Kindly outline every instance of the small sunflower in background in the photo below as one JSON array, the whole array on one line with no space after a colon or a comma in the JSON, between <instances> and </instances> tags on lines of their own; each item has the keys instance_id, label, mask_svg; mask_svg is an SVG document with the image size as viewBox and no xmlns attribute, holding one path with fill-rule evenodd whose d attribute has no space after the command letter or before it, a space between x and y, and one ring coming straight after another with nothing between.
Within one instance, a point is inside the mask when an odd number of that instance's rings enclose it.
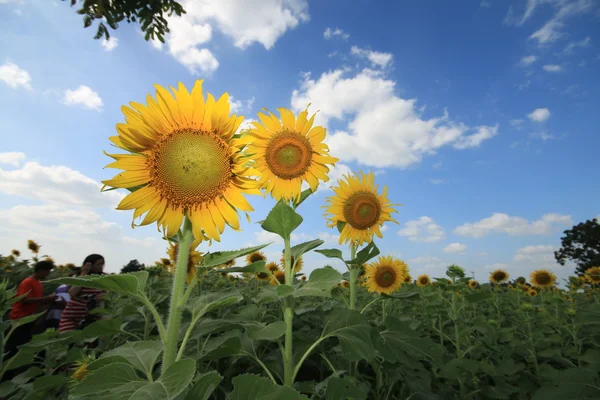
<instances>
[{"instance_id":1,"label":"small sunflower in background","mask_svg":"<svg viewBox=\"0 0 600 400\"><path fill-rule=\"evenodd\" d=\"M196 267L204 260L203 253L196 251L197 246L201 243L196 240L190 244L190 251L188 260L186 281L188 284L193 281L196 276L197 272ZM177 262L177 256L179 249L179 243L170 242L170 246L167 250L170 260L173 265L173 272Z\"/></svg>"},{"instance_id":2,"label":"small sunflower in background","mask_svg":"<svg viewBox=\"0 0 600 400\"><path fill-rule=\"evenodd\" d=\"M268 262L270 263L266 264L265 269L272 273L270 274L274 274L278 271L280 271L280 269L277 263L273 262Z\"/></svg>"},{"instance_id":3,"label":"small sunflower in background","mask_svg":"<svg viewBox=\"0 0 600 400\"><path fill-rule=\"evenodd\" d=\"M479 285L478 281L474 280L469 280L468 282L468 286L473 289L475 289L479 287Z\"/></svg>"},{"instance_id":4,"label":"small sunflower in background","mask_svg":"<svg viewBox=\"0 0 600 400\"><path fill-rule=\"evenodd\" d=\"M508 280L510 276L507 272L501 269L499 269L492 272L491 271L490 278L489 278L492 283L496 284L500 284Z\"/></svg>"},{"instance_id":5,"label":"small sunflower in background","mask_svg":"<svg viewBox=\"0 0 600 400\"><path fill-rule=\"evenodd\" d=\"M78 267L74 264L72 263L68 263L64 265L66 266L65 267L70 270L72 270Z\"/></svg>"},{"instance_id":6,"label":"small sunflower in background","mask_svg":"<svg viewBox=\"0 0 600 400\"><path fill-rule=\"evenodd\" d=\"M43 261L45 261L50 263L55 264L55 261L50 257L48 256L44 258Z\"/></svg>"},{"instance_id":7,"label":"small sunflower in background","mask_svg":"<svg viewBox=\"0 0 600 400\"><path fill-rule=\"evenodd\" d=\"M346 289L350 287L350 283L348 281L344 280L340 283L340 285L342 288L346 288Z\"/></svg>"},{"instance_id":8,"label":"small sunflower in background","mask_svg":"<svg viewBox=\"0 0 600 400\"><path fill-rule=\"evenodd\" d=\"M34 254L36 255L39 253L40 249L41 246L36 242L33 240L28 240L28 244L27 246L30 251Z\"/></svg>"},{"instance_id":9,"label":"small sunflower in background","mask_svg":"<svg viewBox=\"0 0 600 400\"><path fill-rule=\"evenodd\" d=\"M585 274L587 281L591 283L596 285L600 284L600 266L597 266L586 269Z\"/></svg>"},{"instance_id":10,"label":"small sunflower in background","mask_svg":"<svg viewBox=\"0 0 600 400\"><path fill-rule=\"evenodd\" d=\"M530 288L527 293L530 297L534 297L538 294L536 290L532 288Z\"/></svg>"},{"instance_id":11,"label":"small sunflower in background","mask_svg":"<svg viewBox=\"0 0 600 400\"><path fill-rule=\"evenodd\" d=\"M523 284L519 286L520 290L525 293L528 293L530 289L530 286L527 284Z\"/></svg>"},{"instance_id":12,"label":"small sunflower in background","mask_svg":"<svg viewBox=\"0 0 600 400\"><path fill-rule=\"evenodd\" d=\"M514 286L512 284L508 284L507 287L509 289L514 290Z\"/></svg>"},{"instance_id":13,"label":"small sunflower in background","mask_svg":"<svg viewBox=\"0 0 600 400\"><path fill-rule=\"evenodd\" d=\"M238 210L249 212L254 210L243 195L260 194L255 178L257 171L247 165L247 155L242 152L245 145L235 134L244 117L230 116L230 98L226 92L217 100L209 93L205 98L202 87L203 80L197 80L190 94L183 84L179 83L178 89L171 87L172 93L156 84L156 99L147 95L147 105L133 102L121 108L127 122L116 125L118 135L108 138L116 146L129 154L106 154L115 160L106 167L123 170L113 178L103 181L104 187L114 188L137 189L128 194L118 205L118 210L134 210L132 225L139 216L146 215L139 225L147 225L155 222L166 237L172 237L180 230L185 213L191 222L194 239L199 242L206 239L219 241L226 225L236 230L240 229Z\"/></svg>"},{"instance_id":14,"label":"small sunflower in background","mask_svg":"<svg viewBox=\"0 0 600 400\"><path fill-rule=\"evenodd\" d=\"M405 273L404 282L406 284L411 284L412 282L412 277L409 272L407 272Z\"/></svg>"},{"instance_id":15,"label":"small sunflower in background","mask_svg":"<svg viewBox=\"0 0 600 400\"><path fill-rule=\"evenodd\" d=\"M20 251L16 249L13 249L11 252L11 254L15 257L20 257Z\"/></svg>"},{"instance_id":16,"label":"small sunflower in background","mask_svg":"<svg viewBox=\"0 0 600 400\"><path fill-rule=\"evenodd\" d=\"M253 157L255 169L260 176L258 185L277 200L283 199L287 201L300 198L302 190L302 183L306 181L314 192L321 181L329 181L328 171L339 159L329 156L329 147L323 143L326 136L326 129L320 126L313 126L315 115L308 118L308 110L302 112L296 117L289 109L279 108L280 119L271 113L258 113L260 122L253 122L253 127L248 132L244 140L248 145L245 151Z\"/></svg>"},{"instance_id":17,"label":"small sunflower in background","mask_svg":"<svg viewBox=\"0 0 600 400\"><path fill-rule=\"evenodd\" d=\"M534 270L530 276L530 280L533 286L540 288L548 288L554 286L557 278L555 274L551 272L544 269Z\"/></svg>"},{"instance_id":18,"label":"small sunflower in background","mask_svg":"<svg viewBox=\"0 0 600 400\"><path fill-rule=\"evenodd\" d=\"M274 276L274 280L272 277L271 280L270 279L272 285L285 284L285 272L279 269L273 274Z\"/></svg>"},{"instance_id":19,"label":"small sunflower in background","mask_svg":"<svg viewBox=\"0 0 600 400\"><path fill-rule=\"evenodd\" d=\"M404 282L405 275L404 274L407 269L406 264L402 261L391 256L381 256L374 262L365 266L365 277L366 275L365 285L369 292L384 293L388 295L399 289Z\"/></svg>"},{"instance_id":20,"label":"small sunflower in background","mask_svg":"<svg viewBox=\"0 0 600 400\"><path fill-rule=\"evenodd\" d=\"M303 264L302 256L297 259L293 256L290 256L291 264L292 267L293 265L293 269L294 273L298 273L302 270ZM282 268L285 264L285 253L281 258L281 262Z\"/></svg>"},{"instance_id":21,"label":"small sunflower in background","mask_svg":"<svg viewBox=\"0 0 600 400\"><path fill-rule=\"evenodd\" d=\"M307 279L306 275L302 275L301 277L301 281L303 281L303 282L307 281Z\"/></svg>"},{"instance_id":22,"label":"small sunflower in background","mask_svg":"<svg viewBox=\"0 0 600 400\"><path fill-rule=\"evenodd\" d=\"M259 251L255 251L247 255L246 258L247 264L251 264L260 261L265 261L268 259L267 258L263 252Z\"/></svg>"},{"instance_id":23,"label":"small sunflower in background","mask_svg":"<svg viewBox=\"0 0 600 400\"><path fill-rule=\"evenodd\" d=\"M417 286L423 287L428 285L431 283L431 279L430 278L427 274L423 274L418 277L416 282Z\"/></svg>"},{"instance_id":24,"label":"small sunflower in background","mask_svg":"<svg viewBox=\"0 0 600 400\"><path fill-rule=\"evenodd\" d=\"M262 272L260 272L255 274L256 279L260 281L268 281L272 278L271 277L268 273Z\"/></svg>"},{"instance_id":25,"label":"small sunflower in background","mask_svg":"<svg viewBox=\"0 0 600 400\"><path fill-rule=\"evenodd\" d=\"M339 221L346 223L340 234L339 244L350 242L357 245L371 242L374 236L382 238L381 227L387 221L399 223L390 216L397 211L387 197L388 190L385 186L380 194L375 181L375 176L372 171L367 174L361 173L346 175L343 179L339 180L337 186L331 186L335 196L327 197L326 216L329 227L335 227Z\"/></svg>"}]
</instances>

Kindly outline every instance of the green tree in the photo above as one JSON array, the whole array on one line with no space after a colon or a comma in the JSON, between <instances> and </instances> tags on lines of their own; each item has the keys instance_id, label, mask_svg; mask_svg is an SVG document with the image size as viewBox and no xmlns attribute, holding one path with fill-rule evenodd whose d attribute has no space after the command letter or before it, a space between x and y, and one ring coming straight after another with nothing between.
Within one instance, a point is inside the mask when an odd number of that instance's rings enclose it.
<instances>
[{"instance_id":1,"label":"green tree","mask_svg":"<svg viewBox=\"0 0 600 400\"><path fill-rule=\"evenodd\" d=\"M564 235L561 239L561 248L554 253L556 261L562 265L565 265L566 261L572 261L577 265L576 272L581 275L587 269L594 266L600 266L600 224L596 218L580 223L569 230L564 231Z\"/></svg>"},{"instance_id":2,"label":"green tree","mask_svg":"<svg viewBox=\"0 0 600 400\"><path fill-rule=\"evenodd\" d=\"M187 13L180 4L174 0L80 0L81 7L76 12L83 16L84 27L87 28L91 26L95 19L100 20L96 34L93 38L98 39L104 36L107 40L111 37L105 23L114 30L118 29L118 24L124 20L129 23L134 22L139 22L147 40L156 38L164 43L164 35L169 32L166 16L170 16L174 13L178 16ZM75 6L79 0L70 0L71 6Z\"/></svg>"},{"instance_id":3,"label":"green tree","mask_svg":"<svg viewBox=\"0 0 600 400\"><path fill-rule=\"evenodd\" d=\"M121 269L121 273L127 273L140 271L145 269L145 265L140 263L137 259L133 259L135 260L132 260L126 265Z\"/></svg>"},{"instance_id":4,"label":"green tree","mask_svg":"<svg viewBox=\"0 0 600 400\"><path fill-rule=\"evenodd\" d=\"M446 275L452 279L454 281L461 280L465 278L466 274L463 268L457 265L453 264L447 267Z\"/></svg>"}]
</instances>

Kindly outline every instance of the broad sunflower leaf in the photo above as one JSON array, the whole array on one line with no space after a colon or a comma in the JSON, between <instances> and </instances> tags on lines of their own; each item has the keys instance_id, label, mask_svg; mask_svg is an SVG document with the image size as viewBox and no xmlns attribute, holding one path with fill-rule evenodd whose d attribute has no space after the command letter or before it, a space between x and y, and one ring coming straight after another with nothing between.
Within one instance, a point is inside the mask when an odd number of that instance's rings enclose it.
<instances>
[{"instance_id":1,"label":"broad sunflower leaf","mask_svg":"<svg viewBox=\"0 0 600 400\"><path fill-rule=\"evenodd\" d=\"M218 272L229 273L244 272L257 274L255 273L267 272L265 268L266 262L261 260L262 261L257 261L253 263L243 267L234 267L218 269Z\"/></svg>"},{"instance_id":2,"label":"broad sunflower leaf","mask_svg":"<svg viewBox=\"0 0 600 400\"><path fill-rule=\"evenodd\" d=\"M268 325L265 325L258 323L246 326L246 330L250 338L256 340L276 340L285 334L286 326L285 321L277 321Z\"/></svg>"},{"instance_id":3,"label":"broad sunflower leaf","mask_svg":"<svg viewBox=\"0 0 600 400\"><path fill-rule=\"evenodd\" d=\"M128 342L121 346L102 354L98 361L96 361L92 364L99 362L106 358L111 359L121 359L140 371L147 375L151 375L155 365L163 350L163 344L159 341L138 341L134 342Z\"/></svg>"},{"instance_id":4,"label":"broad sunflower leaf","mask_svg":"<svg viewBox=\"0 0 600 400\"><path fill-rule=\"evenodd\" d=\"M71 389L69 399L78 400L90 400L102 398L108 398L116 400L129 400L132 395L140 388L148 384L148 382L140 379L133 367L130 365L122 363L111 363L99 369L89 373L85 379Z\"/></svg>"},{"instance_id":5,"label":"broad sunflower leaf","mask_svg":"<svg viewBox=\"0 0 600 400\"><path fill-rule=\"evenodd\" d=\"M340 377L333 376L328 380L326 394L326 400L344 400L348 399L359 400L366 400L368 396L368 388L356 386L349 377L340 378Z\"/></svg>"},{"instance_id":6,"label":"broad sunflower leaf","mask_svg":"<svg viewBox=\"0 0 600 400\"><path fill-rule=\"evenodd\" d=\"M261 376L250 374L245 374L234 377L232 381L234 389L231 393L229 399L232 400L279 400L283 399L308 400L308 398L291 388L277 385L267 378Z\"/></svg>"},{"instance_id":7,"label":"broad sunflower leaf","mask_svg":"<svg viewBox=\"0 0 600 400\"><path fill-rule=\"evenodd\" d=\"M318 247L324 243L324 241L320 239L316 239L311 241L302 243L294 246L291 249L291 255L294 259L298 259L300 257L304 254Z\"/></svg>"},{"instance_id":8,"label":"broad sunflower leaf","mask_svg":"<svg viewBox=\"0 0 600 400\"><path fill-rule=\"evenodd\" d=\"M65 284L73 286L80 286L92 288L103 289L109 291L123 294L136 295L141 292L143 292L149 275L147 271L137 271L137 272L115 275L90 275L79 277L66 277L49 280L48 283L61 284Z\"/></svg>"},{"instance_id":9,"label":"broad sunflower leaf","mask_svg":"<svg viewBox=\"0 0 600 400\"><path fill-rule=\"evenodd\" d=\"M590 400L600 398L600 390L598 387L598 376L597 371L583 368L573 368L560 371L553 380L549 382L541 388L533 395L532 400Z\"/></svg>"},{"instance_id":10,"label":"broad sunflower leaf","mask_svg":"<svg viewBox=\"0 0 600 400\"><path fill-rule=\"evenodd\" d=\"M148 384L138 389L130 398L130 400L170 400L174 399L182 392L186 389L191 382L195 374L196 364L194 360L189 359L185 359L174 363L164 372L156 382Z\"/></svg>"},{"instance_id":11,"label":"broad sunflower leaf","mask_svg":"<svg viewBox=\"0 0 600 400\"><path fill-rule=\"evenodd\" d=\"M94 322L88 326L84 328L80 335L82 339L86 339L96 337L101 337L120 334L124 332L122 328L123 321L119 318L115 318L113 319L102 319Z\"/></svg>"},{"instance_id":12,"label":"broad sunflower leaf","mask_svg":"<svg viewBox=\"0 0 600 400\"><path fill-rule=\"evenodd\" d=\"M295 297L313 296L324 297L331 297L331 289L342 280L342 275L336 270L332 268L320 268L312 271L308 281L304 284L296 289L292 294Z\"/></svg>"},{"instance_id":13,"label":"broad sunflower leaf","mask_svg":"<svg viewBox=\"0 0 600 400\"><path fill-rule=\"evenodd\" d=\"M347 262L348 264L353 265L362 266L375 257L380 254L380 250L377 247L373 241L357 253L356 258Z\"/></svg>"},{"instance_id":14,"label":"broad sunflower leaf","mask_svg":"<svg viewBox=\"0 0 600 400\"><path fill-rule=\"evenodd\" d=\"M224 264L234 259L247 255L251 253L263 249L271 243L263 245L232 251L221 251L209 253L205 255L202 265L201 269L206 269Z\"/></svg>"},{"instance_id":15,"label":"broad sunflower leaf","mask_svg":"<svg viewBox=\"0 0 600 400\"><path fill-rule=\"evenodd\" d=\"M285 201L280 200L269 213L261 226L266 231L275 233L284 239L289 239L293 231L303 222L303 218L290 207Z\"/></svg>"},{"instance_id":16,"label":"broad sunflower leaf","mask_svg":"<svg viewBox=\"0 0 600 400\"><path fill-rule=\"evenodd\" d=\"M286 284L277 285L275 290L279 298L284 298L294 293L295 289L291 286Z\"/></svg>"},{"instance_id":17,"label":"broad sunflower leaf","mask_svg":"<svg viewBox=\"0 0 600 400\"><path fill-rule=\"evenodd\" d=\"M198 376L191 390L186 394L185 400L208 400L211 396L214 391L219 385L223 378L217 371L209 371Z\"/></svg>"},{"instance_id":18,"label":"broad sunflower leaf","mask_svg":"<svg viewBox=\"0 0 600 400\"><path fill-rule=\"evenodd\" d=\"M42 376L36 379L33 383L32 387L33 391L23 398L23 400L42 400L46 399L51 398L50 391L58 388L67 383L68 379L67 377L58 375L50 375L46 376Z\"/></svg>"},{"instance_id":19,"label":"broad sunflower leaf","mask_svg":"<svg viewBox=\"0 0 600 400\"><path fill-rule=\"evenodd\" d=\"M216 360L221 358L230 357L238 354L241 352L242 346L240 336L240 331L235 330L222 334L222 335L209 340L203 350L203 354L200 359L207 360Z\"/></svg>"},{"instance_id":20,"label":"broad sunflower leaf","mask_svg":"<svg viewBox=\"0 0 600 400\"><path fill-rule=\"evenodd\" d=\"M342 351L347 359L351 361L357 361L362 359L371 360L375 354L371 336L371 327L368 321L359 312L350 310L343 308L335 308L330 312L326 321L325 329L323 333L323 337L337 337L340 341Z\"/></svg>"},{"instance_id":21,"label":"broad sunflower leaf","mask_svg":"<svg viewBox=\"0 0 600 400\"><path fill-rule=\"evenodd\" d=\"M492 292L490 291L486 291L482 290L475 293L465 296L466 300L471 303L479 302L484 301L492 297Z\"/></svg>"},{"instance_id":22,"label":"broad sunflower leaf","mask_svg":"<svg viewBox=\"0 0 600 400\"><path fill-rule=\"evenodd\" d=\"M395 363L406 358L406 355L421 359L426 358L430 360L438 360L441 356L443 352L437 344L426 338L424 338L416 331L412 329L405 323L394 317L389 316L384 330L380 332L381 342L379 343L380 353L385 360L391 363Z\"/></svg>"},{"instance_id":23,"label":"broad sunflower leaf","mask_svg":"<svg viewBox=\"0 0 600 400\"><path fill-rule=\"evenodd\" d=\"M340 249L323 249L321 250L315 250L315 252L319 253L329 258L335 258L339 259L344 262L343 255Z\"/></svg>"},{"instance_id":24,"label":"broad sunflower leaf","mask_svg":"<svg viewBox=\"0 0 600 400\"><path fill-rule=\"evenodd\" d=\"M223 307L227 307L237 303L244 298L236 291L229 291L229 290L225 292L210 293L192 299L187 303L186 308L191 311L196 318L198 318L207 313Z\"/></svg>"}]
</instances>

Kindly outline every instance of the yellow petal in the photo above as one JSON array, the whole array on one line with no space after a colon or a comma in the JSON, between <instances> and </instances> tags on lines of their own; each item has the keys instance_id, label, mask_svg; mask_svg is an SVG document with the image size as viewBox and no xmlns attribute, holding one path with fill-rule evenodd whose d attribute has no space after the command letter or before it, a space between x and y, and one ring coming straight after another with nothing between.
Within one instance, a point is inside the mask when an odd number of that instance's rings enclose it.
<instances>
[{"instance_id":1,"label":"yellow petal","mask_svg":"<svg viewBox=\"0 0 600 400\"><path fill-rule=\"evenodd\" d=\"M112 179L101 182L105 185L117 188L129 188L141 185L148 183L150 178L149 173L146 169L141 171L126 171L117 175Z\"/></svg>"}]
</instances>

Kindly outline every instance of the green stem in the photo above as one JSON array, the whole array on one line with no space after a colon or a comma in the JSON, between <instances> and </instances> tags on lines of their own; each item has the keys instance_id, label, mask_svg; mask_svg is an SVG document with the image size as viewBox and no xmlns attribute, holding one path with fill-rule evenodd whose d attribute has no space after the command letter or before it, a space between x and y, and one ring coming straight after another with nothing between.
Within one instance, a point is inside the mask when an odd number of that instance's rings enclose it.
<instances>
[{"instance_id":1,"label":"green stem","mask_svg":"<svg viewBox=\"0 0 600 400\"><path fill-rule=\"evenodd\" d=\"M384 325L386 321L386 303L384 300L382 303L382 321Z\"/></svg>"},{"instance_id":2,"label":"green stem","mask_svg":"<svg viewBox=\"0 0 600 400\"><path fill-rule=\"evenodd\" d=\"M242 352L241 354L245 355L252 358L253 359L261 366L275 385L279 385L277 381L274 377L271 372L265 364L257 356L247 352Z\"/></svg>"},{"instance_id":3,"label":"green stem","mask_svg":"<svg viewBox=\"0 0 600 400\"><path fill-rule=\"evenodd\" d=\"M322 336L308 349L299 361L295 369L292 377L292 381L296 379L295 378L301 367L303 363L306 359L317 346L324 340L330 336Z\"/></svg>"},{"instance_id":4,"label":"green stem","mask_svg":"<svg viewBox=\"0 0 600 400\"><path fill-rule=\"evenodd\" d=\"M356 285L360 266L351 265L349 266L350 270L350 309L355 311L356 305ZM355 244L351 244L351 259L355 259L356 255L357 246Z\"/></svg>"},{"instance_id":5,"label":"green stem","mask_svg":"<svg viewBox=\"0 0 600 400\"><path fill-rule=\"evenodd\" d=\"M363 314L370 306L376 302L381 300L382 298L383 297L378 297L376 298L370 302L364 307L360 313Z\"/></svg>"},{"instance_id":6,"label":"green stem","mask_svg":"<svg viewBox=\"0 0 600 400\"><path fill-rule=\"evenodd\" d=\"M294 369L293 356L293 317L294 313L293 306L293 298L289 296L284 299L284 321L286 325L284 350L284 385L291 387L293 384L295 374L293 374ZM290 237L284 239L285 245L285 284L292 286L293 284L293 272L291 264L291 250Z\"/></svg>"},{"instance_id":7,"label":"green stem","mask_svg":"<svg viewBox=\"0 0 600 400\"><path fill-rule=\"evenodd\" d=\"M159 313L158 312L155 307L146 296L145 294L141 293L135 297L142 302L150 311L154 317L156 323L159 331L159 335L161 340L164 344L166 340L166 331Z\"/></svg>"},{"instance_id":8,"label":"green stem","mask_svg":"<svg viewBox=\"0 0 600 400\"><path fill-rule=\"evenodd\" d=\"M180 239L175 272L172 286L172 290L167 328L166 339L164 343L164 347L162 369L164 371L176 361L178 338L181 321L182 308L181 301L184 292L190 248L193 238L191 223L186 216L184 221L183 230L180 234Z\"/></svg>"}]
</instances>

